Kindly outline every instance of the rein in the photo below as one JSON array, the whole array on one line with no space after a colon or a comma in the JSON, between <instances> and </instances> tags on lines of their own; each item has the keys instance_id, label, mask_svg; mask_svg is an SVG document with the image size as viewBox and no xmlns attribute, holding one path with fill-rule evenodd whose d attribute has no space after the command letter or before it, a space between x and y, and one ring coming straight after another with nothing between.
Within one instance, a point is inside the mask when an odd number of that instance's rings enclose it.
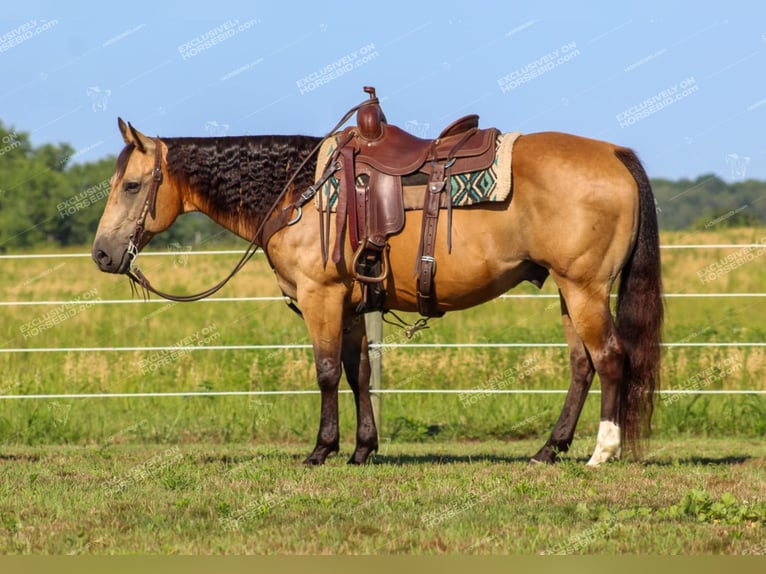
<instances>
[{"instance_id":1,"label":"rein","mask_svg":"<svg viewBox=\"0 0 766 574\"><path fill-rule=\"evenodd\" d=\"M282 209L276 217L270 217L277 209L292 186L296 178L313 156L317 154L324 140L329 137L351 118L351 116L364 106L378 104L378 98L370 98L348 110L336 126L321 139L295 170L267 212L242 256L226 277L212 287L191 295L175 295L164 292L152 286L148 279L135 264L141 239L145 231L146 217L150 212L153 218L156 213L157 194L163 178L161 163L161 147L159 138L153 138L155 145L155 163L152 173L152 183L141 213L134 230L129 239L128 254L130 261L130 268L127 275L132 282L130 286L140 288L147 298L149 293L153 293L167 300L179 302L190 302L202 300L216 293L239 272L258 250L259 245L266 251L266 245L273 234L287 226L297 223L302 218L302 206L310 200L340 166L331 158L321 178L302 193L299 199ZM293 212L297 209L298 213L293 218Z\"/></svg>"}]
</instances>

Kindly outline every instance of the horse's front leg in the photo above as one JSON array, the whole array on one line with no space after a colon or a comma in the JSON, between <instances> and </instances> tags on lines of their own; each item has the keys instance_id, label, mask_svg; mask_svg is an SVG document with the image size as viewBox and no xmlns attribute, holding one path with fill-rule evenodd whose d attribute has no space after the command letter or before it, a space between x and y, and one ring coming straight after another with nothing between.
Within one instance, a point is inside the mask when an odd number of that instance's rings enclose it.
<instances>
[{"instance_id":1,"label":"horse's front leg","mask_svg":"<svg viewBox=\"0 0 766 574\"><path fill-rule=\"evenodd\" d=\"M348 462L352 464L364 464L371 453L378 450L378 440L376 424L374 419L370 395L370 366L364 317L360 315L355 315L349 318L344 328L341 356L348 383L352 390L354 395L357 417L356 447L352 456Z\"/></svg>"},{"instance_id":2,"label":"horse's front leg","mask_svg":"<svg viewBox=\"0 0 766 574\"><path fill-rule=\"evenodd\" d=\"M303 462L309 465L320 465L324 463L328 455L339 450L338 401L338 386L341 373L341 351L343 316L343 298L333 297L329 290L320 290L299 300L312 342L318 383L321 395L321 407L320 424L315 448L311 454Z\"/></svg>"}]
</instances>

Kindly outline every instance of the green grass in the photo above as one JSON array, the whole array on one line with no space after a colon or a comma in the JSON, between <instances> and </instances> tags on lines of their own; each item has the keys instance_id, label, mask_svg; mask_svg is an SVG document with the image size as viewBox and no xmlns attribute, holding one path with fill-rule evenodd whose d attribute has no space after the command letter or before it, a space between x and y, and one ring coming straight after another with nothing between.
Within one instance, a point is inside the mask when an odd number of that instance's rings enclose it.
<instances>
[{"instance_id":1,"label":"green grass","mask_svg":"<svg viewBox=\"0 0 766 574\"><path fill-rule=\"evenodd\" d=\"M557 554L747 554L762 553L766 519L763 474L766 469L766 446L746 440L684 440L657 443L643 464L619 462L594 470L583 467L585 449L578 449L557 466L528 465L526 456L536 445L527 441L438 444L387 443L371 465L350 468L344 462L347 450L318 469L300 465L304 450L294 445L195 444L173 445L42 446L5 448L0 464L4 479L0 487L0 553L107 554L242 554Z\"/></svg>"}]
</instances>

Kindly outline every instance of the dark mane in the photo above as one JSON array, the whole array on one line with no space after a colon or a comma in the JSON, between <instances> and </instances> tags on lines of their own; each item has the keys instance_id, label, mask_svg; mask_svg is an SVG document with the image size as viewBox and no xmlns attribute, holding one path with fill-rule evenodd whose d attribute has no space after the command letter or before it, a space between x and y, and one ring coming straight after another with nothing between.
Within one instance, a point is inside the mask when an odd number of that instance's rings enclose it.
<instances>
[{"instance_id":1,"label":"dark mane","mask_svg":"<svg viewBox=\"0 0 766 574\"><path fill-rule=\"evenodd\" d=\"M243 216L254 221L261 221L292 174L320 140L315 136L246 136L199 138L161 138L167 146L167 167L169 175L180 183L186 184L208 203L209 208L225 218L239 219ZM316 164L316 159L312 158L297 177L292 192L295 197L313 183Z\"/></svg>"}]
</instances>

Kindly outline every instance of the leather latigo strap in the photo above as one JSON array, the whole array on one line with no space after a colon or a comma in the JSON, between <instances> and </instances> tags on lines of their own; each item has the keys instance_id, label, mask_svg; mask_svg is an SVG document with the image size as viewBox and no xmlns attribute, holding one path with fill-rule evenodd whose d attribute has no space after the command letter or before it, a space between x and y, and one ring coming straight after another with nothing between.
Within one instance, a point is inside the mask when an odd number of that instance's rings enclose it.
<instances>
[{"instance_id":1,"label":"leather latigo strap","mask_svg":"<svg viewBox=\"0 0 766 574\"><path fill-rule=\"evenodd\" d=\"M421 237L416 270L417 274L417 296L418 310L420 314L427 317L438 316L442 314L437 311L437 302L434 287L434 277L436 273L436 264L434 253L439 212L440 197L446 182L445 166L441 164L436 164L433 169L427 186L423 214Z\"/></svg>"},{"instance_id":2,"label":"leather latigo strap","mask_svg":"<svg viewBox=\"0 0 766 574\"><path fill-rule=\"evenodd\" d=\"M436 272L436 261L434 257L437 227L440 210L441 194L446 191L447 200L448 222L447 238L448 252L451 252L452 205L451 198L450 182L451 169L455 162L455 158L462 148L476 135L478 128L472 127L461 134L448 153L443 163L438 162L438 153L434 150L424 204L421 237L416 271L418 276L417 283L417 295L418 309L420 314L427 317L437 317L445 314L437 310L437 300L435 289L434 279Z\"/></svg>"},{"instance_id":3,"label":"leather latigo strap","mask_svg":"<svg viewBox=\"0 0 766 574\"><path fill-rule=\"evenodd\" d=\"M348 203L354 201L353 193L355 176L354 171L354 159L355 149L350 144L341 149L341 189L339 189L336 218L336 239L332 259L333 263L338 264L341 259L343 238L346 225L347 214L349 210ZM351 199L348 195L352 195ZM355 210L355 206L351 208Z\"/></svg>"},{"instance_id":4,"label":"leather latigo strap","mask_svg":"<svg viewBox=\"0 0 766 574\"><path fill-rule=\"evenodd\" d=\"M366 238L367 234L366 209L367 209L366 202L368 191L368 185L358 180L358 175L352 188L354 193L352 200L349 201L349 235L352 251L356 252L361 242ZM351 207L353 203L353 212Z\"/></svg>"}]
</instances>

